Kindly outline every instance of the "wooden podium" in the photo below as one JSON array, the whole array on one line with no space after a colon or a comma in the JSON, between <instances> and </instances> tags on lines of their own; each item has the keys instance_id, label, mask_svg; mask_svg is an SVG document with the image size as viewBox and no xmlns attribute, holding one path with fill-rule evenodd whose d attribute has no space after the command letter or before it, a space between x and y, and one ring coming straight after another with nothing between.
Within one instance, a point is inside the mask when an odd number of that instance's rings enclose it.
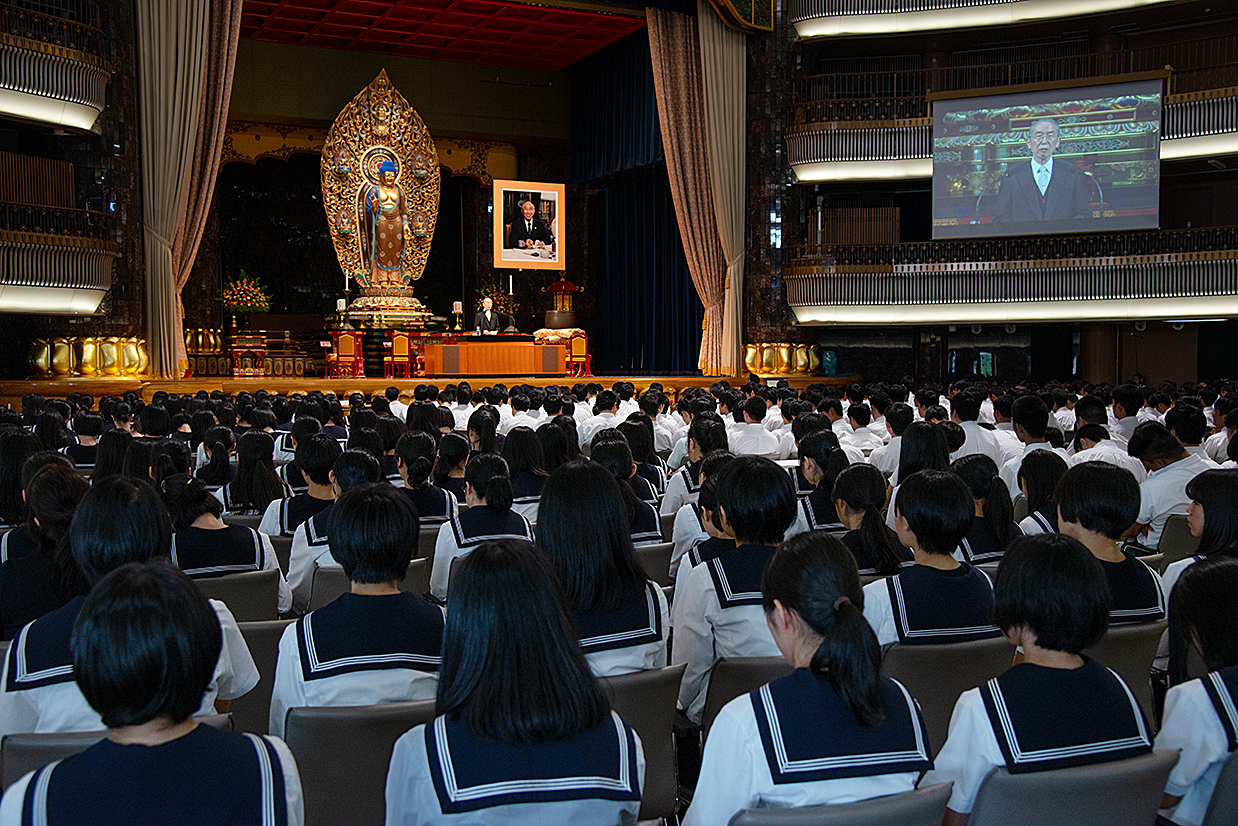
<instances>
[{"instance_id":1,"label":"wooden podium","mask_svg":"<svg viewBox=\"0 0 1238 826\"><path fill-rule=\"evenodd\" d=\"M460 336L454 344L428 343L425 348L425 376L482 376L505 377L538 376L564 376L566 372L564 348L560 345L544 345L536 343L530 336Z\"/></svg>"}]
</instances>

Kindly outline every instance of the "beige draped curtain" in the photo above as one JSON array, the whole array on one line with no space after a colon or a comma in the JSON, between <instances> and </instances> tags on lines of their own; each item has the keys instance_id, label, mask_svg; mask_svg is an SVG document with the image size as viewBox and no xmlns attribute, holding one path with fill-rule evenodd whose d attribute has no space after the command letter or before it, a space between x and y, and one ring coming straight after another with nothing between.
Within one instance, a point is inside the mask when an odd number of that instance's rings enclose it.
<instances>
[{"instance_id":1,"label":"beige draped curtain","mask_svg":"<svg viewBox=\"0 0 1238 826\"><path fill-rule=\"evenodd\" d=\"M711 185L701 79L697 24L694 17L647 7L647 18L655 89L664 151L678 226L692 280L706 311L699 361L700 368L705 375L721 375L731 373L723 365L723 329L727 264L720 241Z\"/></svg>"}]
</instances>

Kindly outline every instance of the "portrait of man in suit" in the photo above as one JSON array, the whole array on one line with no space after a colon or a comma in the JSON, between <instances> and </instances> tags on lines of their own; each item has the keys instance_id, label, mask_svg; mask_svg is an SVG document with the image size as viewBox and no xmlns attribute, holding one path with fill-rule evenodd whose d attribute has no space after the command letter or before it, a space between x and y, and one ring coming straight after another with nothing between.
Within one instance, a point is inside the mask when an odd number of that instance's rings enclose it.
<instances>
[{"instance_id":1,"label":"portrait of man in suit","mask_svg":"<svg viewBox=\"0 0 1238 826\"><path fill-rule=\"evenodd\" d=\"M1013 165L1001 180L997 190L994 223L1014 223L1092 219L1091 197L1094 185L1090 177L1072 163L1052 156L1062 141L1059 126L1053 118L1041 118L1031 124L1026 141L1032 156L1030 163Z\"/></svg>"},{"instance_id":2,"label":"portrait of man in suit","mask_svg":"<svg viewBox=\"0 0 1238 826\"><path fill-rule=\"evenodd\" d=\"M511 248L532 248L548 246L554 242L554 238L546 224L543 220L535 216L536 209L531 200L524 200L519 205L522 216L513 221L507 246Z\"/></svg>"}]
</instances>

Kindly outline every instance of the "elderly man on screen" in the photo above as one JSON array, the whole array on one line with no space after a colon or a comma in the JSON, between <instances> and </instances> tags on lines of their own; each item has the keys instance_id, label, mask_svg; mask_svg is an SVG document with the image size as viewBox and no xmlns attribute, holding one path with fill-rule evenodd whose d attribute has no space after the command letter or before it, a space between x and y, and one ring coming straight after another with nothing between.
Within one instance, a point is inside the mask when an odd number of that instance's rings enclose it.
<instances>
[{"instance_id":1,"label":"elderly man on screen","mask_svg":"<svg viewBox=\"0 0 1238 826\"><path fill-rule=\"evenodd\" d=\"M514 221L510 232L509 247L527 249L544 247L553 243L554 239L548 227L542 219L535 217L535 206L531 201L525 200L520 203L521 217Z\"/></svg>"},{"instance_id":2,"label":"elderly man on screen","mask_svg":"<svg viewBox=\"0 0 1238 826\"><path fill-rule=\"evenodd\" d=\"M1003 175L996 197L994 223L1013 223L1092 219L1091 196L1094 181L1073 163L1052 156L1061 143L1060 128L1053 118L1041 118L1031 124L1026 141L1032 156L1029 164L1016 164Z\"/></svg>"}]
</instances>

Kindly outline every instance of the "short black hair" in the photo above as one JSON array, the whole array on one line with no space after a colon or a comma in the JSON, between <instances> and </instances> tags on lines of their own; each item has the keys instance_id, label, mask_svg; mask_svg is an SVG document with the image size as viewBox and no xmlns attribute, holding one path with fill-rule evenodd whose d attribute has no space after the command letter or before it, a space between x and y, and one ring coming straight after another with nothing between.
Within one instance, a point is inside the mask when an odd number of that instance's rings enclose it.
<instances>
[{"instance_id":1,"label":"short black hair","mask_svg":"<svg viewBox=\"0 0 1238 826\"><path fill-rule=\"evenodd\" d=\"M405 577L418 541L420 524L418 515L409 497L389 484L366 482L352 486L340 496L332 507L329 543L332 556L338 561L351 581L366 584L377 584L402 581Z\"/></svg>"},{"instance_id":2,"label":"short black hair","mask_svg":"<svg viewBox=\"0 0 1238 826\"><path fill-rule=\"evenodd\" d=\"M906 429L914 420L914 411L903 402L893 402L885 409L884 415L893 435L901 437Z\"/></svg>"},{"instance_id":3,"label":"short black hair","mask_svg":"<svg viewBox=\"0 0 1238 826\"><path fill-rule=\"evenodd\" d=\"M1180 441L1162 423L1155 421L1147 421L1138 425L1132 433L1127 446L1128 454L1135 457L1148 464L1158 460L1175 461L1183 457L1186 452Z\"/></svg>"},{"instance_id":4,"label":"short black hair","mask_svg":"<svg viewBox=\"0 0 1238 826\"><path fill-rule=\"evenodd\" d=\"M139 415L139 426L143 435L155 438L167 436L171 429L171 416L162 405L151 404L143 407Z\"/></svg>"},{"instance_id":5,"label":"short black hair","mask_svg":"<svg viewBox=\"0 0 1238 826\"><path fill-rule=\"evenodd\" d=\"M1140 490L1138 482L1129 470L1101 461L1089 461L1070 468L1061 478L1054 494L1061 519L1116 541L1137 521L1140 504Z\"/></svg>"},{"instance_id":6,"label":"short black hair","mask_svg":"<svg viewBox=\"0 0 1238 826\"><path fill-rule=\"evenodd\" d=\"M341 493L358 484L379 482L383 480L382 468L378 460L369 451L354 449L349 449L342 452L336 460L332 468L335 476L335 483L339 488Z\"/></svg>"},{"instance_id":7,"label":"short black hair","mask_svg":"<svg viewBox=\"0 0 1238 826\"><path fill-rule=\"evenodd\" d=\"M331 484L329 473L333 468L336 461L343 451L336 438L320 432L298 441L295 451L295 462L307 481L324 486Z\"/></svg>"},{"instance_id":8,"label":"short black hair","mask_svg":"<svg viewBox=\"0 0 1238 826\"><path fill-rule=\"evenodd\" d=\"M771 545L780 542L796 518L797 501L790 475L771 460L760 457L745 456L737 458L726 465L718 475L719 503L736 537L740 542Z\"/></svg>"},{"instance_id":9,"label":"short black hair","mask_svg":"<svg viewBox=\"0 0 1238 826\"><path fill-rule=\"evenodd\" d=\"M897 514L901 514L923 551L930 554L951 555L971 529L974 520L975 504L971 493L964 481L953 472L941 470L921 470L902 480L898 488L894 504Z\"/></svg>"},{"instance_id":10,"label":"short black hair","mask_svg":"<svg viewBox=\"0 0 1238 826\"><path fill-rule=\"evenodd\" d=\"M1180 403L1166 411L1164 418L1165 426L1185 445L1199 445L1203 440L1207 426L1207 421L1201 409L1192 405L1184 404Z\"/></svg>"},{"instance_id":11,"label":"short black hair","mask_svg":"<svg viewBox=\"0 0 1238 826\"><path fill-rule=\"evenodd\" d=\"M978 419L983 397L979 394L972 391L965 391L955 395L951 402L951 408L961 421L974 421Z\"/></svg>"},{"instance_id":12,"label":"short black hair","mask_svg":"<svg viewBox=\"0 0 1238 826\"><path fill-rule=\"evenodd\" d=\"M75 680L90 705L109 728L139 725L164 715L175 723L184 722L199 709L221 652L222 636L218 617L202 593L183 573L164 562L125 564L103 577L93 588L79 612L71 638Z\"/></svg>"},{"instance_id":13,"label":"short black hair","mask_svg":"<svg viewBox=\"0 0 1238 826\"><path fill-rule=\"evenodd\" d=\"M1025 627L1036 636L1036 644L1042 648L1077 655L1099 643L1108 628L1111 598L1106 576L1100 563L1087 548L1073 538L1058 533L1015 538L1001 560L994 589L994 622L1004 633L1018 627Z\"/></svg>"},{"instance_id":14,"label":"short black hair","mask_svg":"<svg viewBox=\"0 0 1238 826\"><path fill-rule=\"evenodd\" d=\"M83 497L74 514L70 527L70 543L73 557L88 582L93 584L118 567L130 562L144 562L169 555L172 531L168 512L152 484L117 475L95 483Z\"/></svg>"},{"instance_id":15,"label":"short black hair","mask_svg":"<svg viewBox=\"0 0 1238 826\"><path fill-rule=\"evenodd\" d=\"M871 423L872 415L870 408L865 404L861 402L855 402L850 405L848 409L848 416L862 427L866 427Z\"/></svg>"},{"instance_id":16,"label":"short black hair","mask_svg":"<svg viewBox=\"0 0 1238 826\"><path fill-rule=\"evenodd\" d=\"M1026 395L1016 399L1011 408L1011 418L1014 425L1023 427L1029 436L1035 439L1044 439L1046 429L1048 425L1049 413L1047 405L1039 396L1031 395Z\"/></svg>"},{"instance_id":17,"label":"short black hair","mask_svg":"<svg viewBox=\"0 0 1238 826\"><path fill-rule=\"evenodd\" d=\"M1079 397L1074 409L1077 422L1085 422L1089 424L1106 426L1108 422L1108 413L1107 408L1103 400L1094 395Z\"/></svg>"},{"instance_id":18,"label":"short black hair","mask_svg":"<svg viewBox=\"0 0 1238 826\"><path fill-rule=\"evenodd\" d=\"M597 394L595 401L596 408L600 411L614 409L618 403L618 399L616 395L613 391L603 390Z\"/></svg>"}]
</instances>

